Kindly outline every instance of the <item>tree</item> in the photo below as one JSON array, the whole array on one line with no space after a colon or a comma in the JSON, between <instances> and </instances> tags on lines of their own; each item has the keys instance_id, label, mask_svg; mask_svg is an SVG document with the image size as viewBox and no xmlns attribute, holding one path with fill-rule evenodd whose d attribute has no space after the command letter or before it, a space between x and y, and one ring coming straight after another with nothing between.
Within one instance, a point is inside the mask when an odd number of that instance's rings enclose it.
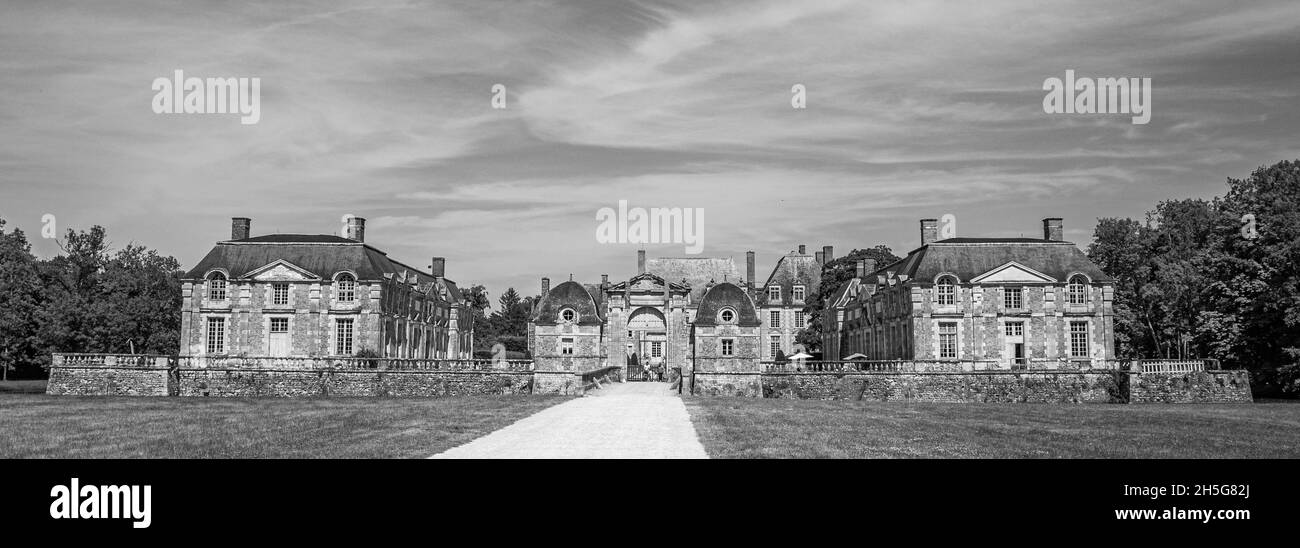
<instances>
[{"instance_id":1,"label":"tree","mask_svg":"<svg viewBox=\"0 0 1300 548\"><path fill-rule=\"evenodd\" d=\"M821 351L823 327L822 315L826 304L843 285L857 275L856 266L859 259L874 259L879 268L899 260L885 244L866 249L855 249L847 255L832 260L823 265L817 294L805 305L806 327L797 334L796 341L811 351Z\"/></svg>"},{"instance_id":2,"label":"tree","mask_svg":"<svg viewBox=\"0 0 1300 548\"><path fill-rule=\"evenodd\" d=\"M37 260L30 252L30 244L21 230L15 229L10 234L4 231L5 220L0 219L0 378L7 379L11 371L25 376L40 370L42 347L38 336L39 326L37 318L44 301L44 291L40 279Z\"/></svg>"}]
</instances>

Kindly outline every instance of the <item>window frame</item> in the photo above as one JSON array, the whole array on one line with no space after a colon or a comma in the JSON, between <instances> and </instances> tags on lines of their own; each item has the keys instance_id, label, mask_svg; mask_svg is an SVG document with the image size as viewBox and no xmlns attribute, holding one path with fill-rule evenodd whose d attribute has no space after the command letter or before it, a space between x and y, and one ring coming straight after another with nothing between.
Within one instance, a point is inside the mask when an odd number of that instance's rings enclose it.
<instances>
[{"instance_id":1,"label":"window frame","mask_svg":"<svg viewBox=\"0 0 1300 548\"><path fill-rule=\"evenodd\" d=\"M937 306L956 306L956 281L954 277L950 275L941 275L936 285L936 302Z\"/></svg>"},{"instance_id":2,"label":"window frame","mask_svg":"<svg viewBox=\"0 0 1300 548\"><path fill-rule=\"evenodd\" d=\"M563 323L577 323L580 316L574 309L570 307L566 307L559 312L559 320ZM572 316L571 318L566 318L566 313Z\"/></svg>"},{"instance_id":3,"label":"window frame","mask_svg":"<svg viewBox=\"0 0 1300 548\"><path fill-rule=\"evenodd\" d=\"M1007 310L1024 310L1024 287L1005 287L1003 291L1003 308ZM1015 306L1012 305L1012 301L1014 301Z\"/></svg>"},{"instance_id":4,"label":"window frame","mask_svg":"<svg viewBox=\"0 0 1300 548\"><path fill-rule=\"evenodd\" d=\"M735 338L720 338L720 356L727 357L734 357Z\"/></svg>"},{"instance_id":5,"label":"window frame","mask_svg":"<svg viewBox=\"0 0 1300 548\"><path fill-rule=\"evenodd\" d=\"M780 310L769 310L769 327L773 329L778 329L782 328L781 323L781 319Z\"/></svg>"},{"instance_id":6,"label":"window frame","mask_svg":"<svg viewBox=\"0 0 1300 548\"><path fill-rule=\"evenodd\" d=\"M336 294L336 300L341 303L355 303L357 300L357 289L358 285L356 277L349 273L345 272L340 274L335 278Z\"/></svg>"},{"instance_id":7,"label":"window frame","mask_svg":"<svg viewBox=\"0 0 1300 548\"><path fill-rule=\"evenodd\" d=\"M1090 358L1090 341L1089 322L1085 321L1070 321L1069 326L1070 358ZM1082 329L1076 331L1076 326L1082 326ZM1077 346L1075 345L1081 341L1081 345Z\"/></svg>"},{"instance_id":8,"label":"window frame","mask_svg":"<svg viewBox=\"0 0 1300 548\"><path fill-rule=\"evenodd\" d=\"M803 285L794 285L792 288L792 299L797 302L805 301L806 297L806 287Z\"/></svg>"},{"instance_id":9,"label":"window frame","mask_svg":"<svg viewBox=\"0 0 1300 548\"><path fill-rule=\"evenodd\" d=\"M958 359L959 353L958 328L958 322L938 322L937 330L939 346L938 359L953 360Z\"/></svg>"},{"instance_id":10,"label":"window frame","mask_svg":"<svg viewBox=\"0 0 1300 548\"><path fill-rule=\"evenodd\" d=\"M560 354L563 356L570 356L575 355L576 341L576 337L560 337Z\"/></svg>"},{"instance_id":11,"label":"window frame","mask_svg":"<svg viewBox=\"0 0 1300 548\"><path fill-rule=\"evenodd\" d=\"M206 291L205 293L207 300L214 302L224 302L229 300L229 280L225 273L221 271L214 271L209 273L206 279ZM220 297L216 296L219 291ZM219 281L219 289L217 286Z\"/></svg>"},{"instance_id":12,"label":"window frame","mask_svg":"<svg viewBox=\"0 0 1300 548\"><path fill-rule=\"evenodd\" d=\"M719 323L724 324L736 324L738 315L734 309L728 307L719 311L718 318ZM730 318L726 317L730 314Z\"/></svg>"},{"instance_id":13,"label":"window frame","mask_svg":"<svg viewBox=\"0 0 1300 548\"><path fill-rule=\"evenodd\" d=\"M1087 306L1090 297L1089 286L1086 278L1078 273L1068 278L1066 288L1067 305L1072 306ZM1076 296L1078 297L1077 303Z\"/></svg>"},{"instance_id":14,"label":"window frame","mask_svg":"<svg viewBox=\"0 0 1300 548\"><path fill-rule=\"evenodd\" d=\"M219 316L206 317L205 346L205 354L214 355L221 355L226 354L226 318Z\"/></svg>"},{"instance_id":15,"label":"window frame","mask_svg":"<svg viewBox=\"0 0 1300 548\"><path fill-rule=\"evenodd\" d=\"M769 302L779 302L781 299L781 287L778 285L769 285L767 288L767 295Z\"/></svg>"},{"instance_id":16,"label":"window frame","mask_svg":"<svg viewBox=\"0 0 1300 548\"><path fill-rule=\"evenodd\" d=\"M271 306L289 306L291 297L290 298L291 290L289 282L273 282L270 284L271 288ZM283 302L280 302L279 297L279 290L283 288L284 298Z\"/></svg>"},{"instance_id":17,"label":"window frame","mask_svg":"<svg viewBox=\"0 0 1300 548\"><path fill-rule=\"evenodd\" d=\"M334 345L335 355L346 356L355 355L355 318L336 318L334 325ZM343 326L347 326L346 331Z\"/></svg>"}]
</instances>

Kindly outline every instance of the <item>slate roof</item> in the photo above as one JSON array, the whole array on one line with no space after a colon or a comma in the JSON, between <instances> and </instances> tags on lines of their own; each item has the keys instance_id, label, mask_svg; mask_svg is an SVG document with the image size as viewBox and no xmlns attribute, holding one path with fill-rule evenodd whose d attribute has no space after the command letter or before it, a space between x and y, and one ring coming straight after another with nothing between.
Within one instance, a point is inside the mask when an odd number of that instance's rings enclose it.
<instances>
[{"instance_id":1,"label":"slate roof","mask_svg":"<svg viewBox=\"0 0 1300 548\"><path fill-rule=\"evenodd\" d=\"M713 285L700 301L694 325L701 326L714 326L718 324L717 316L720 311L727 307L733 308L737 313L737 324L743 327L758 327L760 323L755 305L743 289L732 283L724 282Z\"/></svg>"},{"instance_id":2,"label":"slate roof","mask_svg":"<svg viewBox=\"0 0 1300 548\"><path fill-rule=\"evenodd\" d=\"M367 244L333 235L272 234L237 240L218 242L183 278L197 281L212 269L225 269L233 279L244 278L249 273L277 261L285 261L322 279L329 280L337 273L345 271L355 272L359 280L380 280L387 275L400 276L404 273L415 278L416 283L423 285L437 283L446 289L449 297L454 302L461 301L461 293L454 281L445 278L439 279L426 272L389 258L386 253Z\"/></svg>"},{"instance_id":3,"label":"slate roof","mask_svg":"<svg viewBox=\"0 0 1300 548\"><path fill-rule=\"evenodd\" d=\"M742 281L744 275L737 268L732 258L685 257L687 258L656 258L647 260L646 270L675 284L684 279L691 286L691 301L698 304L706 292L706 285L711 281L715 283Z\"/></svg>"},{"instance_id":4,"label":"slate roof","mask_svg":"<svg viewBox=\"0 0 1300 548\"><path fill-rule=\"evenodd\" d=\"M795 304L793 300L793 286L798 285L805 285L805 298L803 302L807 302L818 294L822 265L811 255L791 252L778 260L767 280L763 285L756 287L758 294L757 298L759 306L771 304L775 305L784 304ZM781 303L768 303L767 288L773 285L781 286Z\"/></svg>"},{"instance_id":5,"label":"slate roof","mask_svg":"<svg viewBox=\"0 0 1300 548\"><path fill-rule=\"evenodd\" d=\"M932 283L940 273L955 274L963 284L973 278L1013 261L1064 282L1071 273L1083 273L1096 283L1114 282L1113 278L1106 274L1072 243L1028 238L953 238L934 242L914 250L901 260L876 270L868 279L890 272L907 275L910 283Z\"/></svg>"},{"instance_id":6,"label":"slate roof","mask_svg":"<svg viewBox=\"0 0 1300 548\"><path fill-rule=\"evenodd\" d=\"M556 325L559 321L559 312L566 308L572 308L578 315L578 325L600 325L604 323L604 318L594 298L588 288L574 281L566 281L550 289L537 306L533 321L538 325Z\"/></svg>"}]
</instances>

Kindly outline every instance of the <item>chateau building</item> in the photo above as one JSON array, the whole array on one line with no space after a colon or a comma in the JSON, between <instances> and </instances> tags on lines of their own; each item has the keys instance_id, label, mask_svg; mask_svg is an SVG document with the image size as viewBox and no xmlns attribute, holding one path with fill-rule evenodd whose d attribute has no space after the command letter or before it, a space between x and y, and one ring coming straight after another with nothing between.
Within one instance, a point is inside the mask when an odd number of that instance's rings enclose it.
<instances>
[{"instance_id":1,"label":"chateau building","mask_svg":"<svg viewBox=\"0 0 1300 548\"><path fill-rule=\"evenodd\" d=\"M1084 367L1113 359L1113 281L1072 243L1063 240L1063 223L1058 217L1043 220L1043 238L937 238L937 220L921 220L921 245L897 262L878 268L869 259L858 263L857 276L838 289L827 306L828 317L823 342L824 359L979 361L998 368L1051 368Z\"/></svg>"},{"instance_id":2,"label":"chateau building","mask_svg":"<svg viewBox=\"0 0 1300 548\"><path fill-rule=\"evenodd\" d=\"M347 226L347 238L334 235L277 234L250 236L251 219L233 218L231 240L219 242L182 280L182 323L180 356L252 356L307 357L350 356L366 350L383 357L455 359L471 358L473 345L473 314L455 283L445 276L445 258L434 256L427 272L400 263L364 241L366 220L352 217Z\"/></svg>"},{"instance_id":3,"label":"chateau building","mask_svg":"<svg viewBox=\"0 0 1300 548\"><path fill-rule=\"evenodd\" d=\"M566 371L610 365L626 367L634 357L641 366L689 369L699 359L751 357L757 361L777 349L788 352L802 323L803 300L816 293L821 266L801 251L781 257L768 280L772 298L755 285L755 252L746 253L746 270L742 275L731 258L669 258L647 259L644 250L638 252L637 275L615 283L605 274L599 284L583 284L570 280L551 288L549 278L542 278L542 296L529 322L529 349L534 357L562 364ZM759 340L780 341L776 346L763 344Z\"/></svg>"},{"instance_id":4,"label":"chateau building","mask_svg":"<svg viewBox=\"0 0 1300 548\"><path fill-rule=\"evenodd\" d=\"M755 297L762 322L760 333L763 342L761 356L764 361L776 360L778 350L788 357L800 349L796 349L796 337L807 326L807 318L804 307L819 294L822 265L833 259L833 247L826 246L814 255L807 255L805 245L800 245L798 249L780 258L764 284L759 287Z\"/></svg>"}]
</instances>

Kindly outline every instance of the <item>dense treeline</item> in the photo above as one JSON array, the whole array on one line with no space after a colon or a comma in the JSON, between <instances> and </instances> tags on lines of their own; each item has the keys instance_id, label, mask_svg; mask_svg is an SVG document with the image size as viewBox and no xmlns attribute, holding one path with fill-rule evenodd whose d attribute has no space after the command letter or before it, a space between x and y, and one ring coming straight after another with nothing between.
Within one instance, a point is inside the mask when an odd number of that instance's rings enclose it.
<instances>
[{"instance_id":1,"label":"dense treeline","mask_svg":"<svg viewBox=\"0 0 1300 548\"><path fill-rule=\"evenodd\" d=\"M1292 392L1300 391L1300 281L1300 161L1286 161L1258 169L1245 179L1227 179L1228 193L1210 200L1184 199L1163 201L1142 220L1110 218L1099 219L1088 254L1117 281L1115 299L1117 352L1121 358L1216 358L1226 367L1251 369L1259 382Z\"/></svg>"},{"instance_id":2,"label":"dense treeline","mask_svg":"<svg viewBox=\"0 0 1300 548\"><path fill-rule=\"evenodd\" d=\"M134 244L111 252L104 228L97 226L82 232L69 230L59 243L63 253L48 260L33 257L30 244L22 230L5 231L5 221L0 218L0 366L6 376L25 378L44 376L52 352L175 353L179 339L181 293L179 280L182 273L178 261Z\"/></svg>"}]
</instances>

